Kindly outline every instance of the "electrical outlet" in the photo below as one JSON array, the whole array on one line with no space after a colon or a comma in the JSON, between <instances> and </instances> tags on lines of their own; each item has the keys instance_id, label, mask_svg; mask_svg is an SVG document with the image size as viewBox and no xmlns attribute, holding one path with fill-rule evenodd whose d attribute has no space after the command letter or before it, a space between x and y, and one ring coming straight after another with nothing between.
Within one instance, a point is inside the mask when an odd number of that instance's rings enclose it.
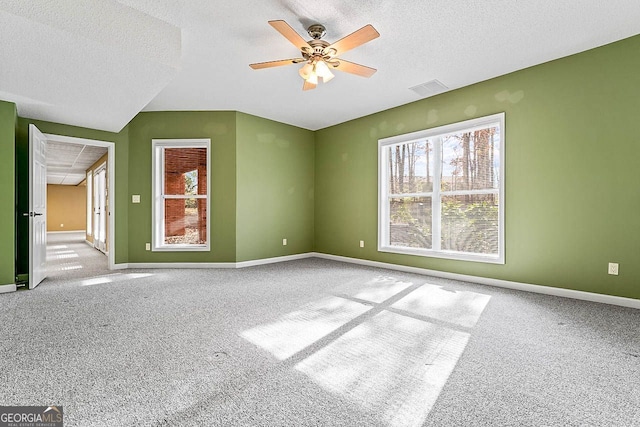
<instances>
[{"instance_id":1,"label":"electrical outlet","mask_svg":"<svg viewBox=\"0 0 640 427\"><path fill-rule=\"evenodd\" d=\"M287 244L287 239L285 238L283 238L282 241L283 246L286 246Z\"/></svg>"},{"instance_id":2,"label":"electrical outlet","mask_svg":"<svg viewBox=\"0 0 640 427\"><path fill-rule=\"evenodd\" d=\"M145 245L145 249L146 251L150 251L151 249L150 243L146 243Z\"/></svg>"},{"instance_id":3,"label":"electrical outlet","mask_svg":"<svg viewBox=\"0 0 640 427\"><path fill-rule=\"evenodd\" d=\"M364 248L365 244L363 240L360 240L359 244L360 248Z\"/></svg>"},{"instance_id":4,"label":"electrical outlet","mask_svg":"<svg viewBox=\"0 0 640 427\"><path fill-rule=\"evenodd\" d=\"M140 203L140 195L132 195L132 203Z\"/></svg>"},{"instance_id":5,"label":"electrical outlet","mask_svg":"<svg viewBox=\"0 0 640 427\"><path fill-rule=\"evenodd\" d=\"M62 222L60 225L60 228L63 228L64 226L64 225Z\"/></svg>"},{"instance_id":6,"label":"electrical outlet","mask_svg":"<svg viewBox=\"0 0 640 427\"><path fill-rule=\"evenodd\" d=\"M619 264L617 263L609 263L608 266L608 274L611 275L618 275L619 273Z\"/></svg>"}]
</instances>

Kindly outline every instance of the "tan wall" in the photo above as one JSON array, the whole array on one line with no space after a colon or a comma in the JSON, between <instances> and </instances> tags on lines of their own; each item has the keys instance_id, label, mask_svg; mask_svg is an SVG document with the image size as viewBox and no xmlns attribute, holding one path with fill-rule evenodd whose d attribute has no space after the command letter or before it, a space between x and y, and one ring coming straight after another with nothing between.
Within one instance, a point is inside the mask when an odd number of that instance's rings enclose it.
<instances>
[{"instance_id":1,"label":"tan wall","mask_svg":"<svg viewBox=\"0 0 640 427\"><path fill-rule=\"evenodd\" d=\"M71 185L57 185L49 184L47 187L47 231L73 231L86 230L86 187L82 185L75 186Z\"/></svg>"}]
</instances>

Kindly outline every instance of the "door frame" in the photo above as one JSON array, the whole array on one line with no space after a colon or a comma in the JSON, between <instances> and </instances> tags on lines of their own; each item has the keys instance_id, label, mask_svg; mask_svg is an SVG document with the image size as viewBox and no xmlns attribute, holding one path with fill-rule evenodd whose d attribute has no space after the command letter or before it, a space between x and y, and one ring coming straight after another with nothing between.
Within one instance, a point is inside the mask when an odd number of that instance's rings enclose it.
<instances>
[{"instance_id":1,"label":"door frame","mask_svg":"<svg viewBox=\"0 0 640 427\"><path fill-rule=\"evenodd\" d=\"M103 234L95 230L101 230L103 222L107 220L104 217L105 213L108 212L105 208L110 205L107 203L108 185L106 180L100 177L100 174L108 175L108 171L107 167L108 163L108 156L106 160L93 170L93 196L93 207L93 231L92 235L93 239L93 247L106 254L107 252L107 240ZM97 213L100 215L96 217L96 209L102 209L102 211ZM107 222L105 222L104 230L108 230ZM100 244L104 239L104 247ZM96 185L97 181L101 186ZM98 199L98 203L96 203L96 199Z\"/></svg>"},{"instance_id":2,"label":"door frame","mask_svg":"<svg viewBox=\"0 0 640 427\"><path fill-rule=\"evenodd\" d=\"M115 166L116 161L115 152L116 147L114 142L65 136L45 133L44 135L48 142L51 140L63 143L80 144L92 146L106 147L108 155L107 160L107 186L109 193L108 218L108 223L107 240L109 249L107 254L108 260L108 267L110 271L116 269L115 264L115 254L116 250L115 241L115 215L116 209Z\"/></svg>"}]
</instances>

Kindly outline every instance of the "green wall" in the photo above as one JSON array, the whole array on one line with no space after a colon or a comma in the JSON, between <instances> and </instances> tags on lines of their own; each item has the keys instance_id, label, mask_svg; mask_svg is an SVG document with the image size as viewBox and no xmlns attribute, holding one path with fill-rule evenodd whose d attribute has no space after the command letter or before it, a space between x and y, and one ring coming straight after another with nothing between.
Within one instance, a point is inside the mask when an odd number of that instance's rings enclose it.
<instances>
[{"instance_id":1,"label":"green wall","mask_svg":"<svg viewBox=\"0 0 640 427\"><path fill-rule=\"evenodd\" d=\"M319 252L458 273L635 298L640 298L640 206L638 168L640 153L636 126L640 112L640 35L619 42L318 131L316 135L315 175L316 192L315 215L315 247ZM377 250L377 139L438 126L498 112L506 112L505 232L506 264L498 265L382 253ZM620 276L607 275L607 262L619 262ZM365 249L358 248L359 240L365 240Z\"/></svg>"},{"instance_id":2,"label":"green wall","mask_svg":"<svg viewBox=\"0 0 640 427\"><path fill-rule=\"evenodd\" d=\"M313 132L241 113L210 112L144 112L135 117L129 125L130 152L129 175L129 194L141 194L141 203L129 206L129 222L136 225L129 230L129 263L166 262L235 262L307 252L313 250L313 175L314 137ZM212 167L211 180L211 248L209 252L154 252L145 250L145 243L151 242L152 229L151 208L151 139L168 139L172 138L210 138L212 143L211 156ZM288 238L288 246L281 245L283 237Z\"/></svg>"},{"instance_id":3,"label":"green wall","mask_svg":"<svg viewBox=\"0 0 640 427\"><path fill-rule=\"evenodd\" d=\"M242 261L309 252L313 251L314 197L314 132L242 113L237 113L236 159L237 163L236 178L237 186L236 231L236 261ZM287 238L287 246L283 246L282 238Z\"/></svg>"},{"instance_id":4,"label":"green wall","mask_svg":"<svg viewBox=\"0 0 640 427\"><path fill-rule=\"evenodd\" d=\"M17 116L15 103L0 101L0 227L0 264L0 285L15 284L15 165L14 161L15 155L15 135L17 124Z\"/></svg>"},{"instance_id":5,"label":"green wall","mask_svg":"<svg viewBox=\"0 0 640 427\"><path fill-rule=\"evenodd\" d=\"M234 262L313 251L491 278L629 297L640 298L640 242L640 224L637 167L640 151L634 124L640 108L640 86L637 71L640 67L640 35L619 42L315 132L236 112L141 112L118 134L19 118L12 103L0 102L0 194L4 203L0 207L0 226L4 236L12 236L12 224L17 221L17 251L9 238L0 242L0 284L14 283L15 273L11 259L18 257L17 273L25 272L28 254L26 243L27 222L15 214L27 209L28 125L34 122L43 132L116 142L116 263L173 262ZM377 139L501 112L506 112L506 245L506 264L500 265L383 253L377 252ZM211 215L212 246L209 252L146 252L144 243L151 242L151 139L156 138L204 138L212 138ZM620 263L620 276L607 275L607 262ZM141 194L141 204L130 204L131 194ZM16 181L18 195L14 196L13 176ZM359 240L365 240L366 248L359 248ZM288 238L288 246L282 246L282 238ZM12 209L17 196L17 210Z\"/></svg>"},{"instance_id":6,"label":"green wall","mask_svg":"<svg viewBox=\"0 0 640 427\"><path fill-rule=\"evenodd\" d=\"M127 203L128 183L128 161L129 157L128 128L126 127L119 133L115 133L49 122L22 118L18 118L17 134L15 138L17 178L17 261L16 266L18 274L28 274L28 219L18 213L28 211L28 154L29 124L35 124L42 133L112 142L115 144L115 184L116 188L115 195L115 222L116 226L115 241L115 263L126 263L128 258L128 207Z\"/></svg>"},{"instance_id":7,"label":"green wall","mask_svg":"<svg viewBox=\"0 0 640 427\"><path fill-rule=\"evenodd\" d=\"M129 170L129 204L132 194L141 195L141 204L130 204L129 215L129 263L188 262L235 262L236 250L236 168L236 112L147 112L138 114L129 124L130 157ZM152 234L152 189L151 185L152 169L152 157L151 139L179 139L211 138L211 163L212 171L210 175L211 213L211 243L209 252L154 252L145 250L145 243L150 243Z\"/></svg>"}]
</instances>

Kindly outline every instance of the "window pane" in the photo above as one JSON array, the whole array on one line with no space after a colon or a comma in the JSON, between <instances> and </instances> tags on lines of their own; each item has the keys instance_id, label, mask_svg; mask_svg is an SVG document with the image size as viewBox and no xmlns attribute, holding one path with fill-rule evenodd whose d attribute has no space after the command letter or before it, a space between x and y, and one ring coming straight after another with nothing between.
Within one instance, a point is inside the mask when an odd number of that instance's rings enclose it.
<instances>
[{"instance_id":1,"label":"window pane","mask_svg":"<svg viewBox=\"0 0 640 427\"><path fill-rule=\"evenodd\" d=\"M450 134L442 136L442 172L441 187L442 191L459 190L494 189L499 188L499 141L500 137L498 125L481 129Z\"/></svg>"},{"instance_id":2,"label":"window pane","mask_svg":"<svg viewBox=\"0 0 640 427\"><path fill-rule=\"evenodd\" d=\"M412 198L404 197L406 198L394 198L390 200L390 207L389 242L391 246L423 248L432 249L432 202L430 197Z\"/></svg>"},{"instance_id":3,"label":"window pane","mask_svg":"<svg viewBox=\"0 0 640 427\"><path fill-rule=\"evenodd\" d=\"M433 144L428 141L420 141L388 147L389 159L388 169L389 183L389 194L397 194L431 192L433 188Z\"/></svg>"},{"instance_id":4,"label":"window pane","mask_svg":"<svg viewBox=\"0 0 640 427\"><path fill-rule=\"evenodd\" d=\"M188 199L165 199L165 229L164 244L206 244L206 199L186 198Z\"/></svg>"},{"instance_id":5,"label":"window pane","mask_svg":"<svg viewBox=\"0 0 640 427\"><path fill-rule=\"evenodd\" d=\"M447 196L442 198L441 241L441 249L446 250L486 254L498 254L498 194L485 194L479 195Z\"/></svg>"},{"instance_id":6,"label":"window pane","mask_svg":"<svg viewBox=\"0 0 640 427\"><path fill-rule=\"evenodd\" d=\"M207 165L207 148L164 148L164 194L171 195L207 195L207 175L206 177Z\"/></svg>"}]
</instances>

